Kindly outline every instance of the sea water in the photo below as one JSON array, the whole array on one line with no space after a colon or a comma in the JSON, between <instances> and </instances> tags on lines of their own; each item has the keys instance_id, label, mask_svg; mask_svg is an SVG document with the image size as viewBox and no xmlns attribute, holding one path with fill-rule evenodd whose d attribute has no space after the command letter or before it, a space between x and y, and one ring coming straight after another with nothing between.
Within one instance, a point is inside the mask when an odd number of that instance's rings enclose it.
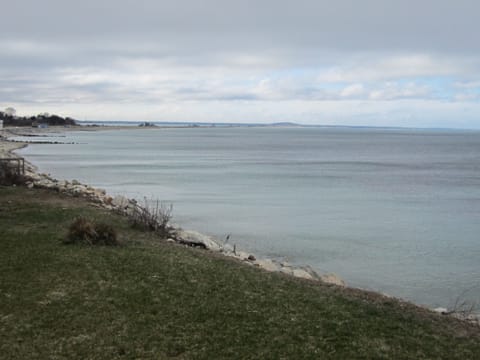
<instances>
[{"instance_id":1,"label":"sea water","mask_svg":"<svg viewBox=\"0 0 480 360\"><path fill-rule=\"evenodd\" d=\"M222 241L230 234L229 243L259 256L280 259L298 265L309 265L318 271L336 273L352 286L371 289L433 307L452 305L459 296L474 301L480 299L480 132L460 131L382 129L240 127L224 128L207 128L106 130L95 132L69 132L62 142L75 142L75 145L32 145L20 152L43 171L62 179L74 179L130 197L156 199L173 204L175 223L213 236Z\"/></svg>"}]
</instances>

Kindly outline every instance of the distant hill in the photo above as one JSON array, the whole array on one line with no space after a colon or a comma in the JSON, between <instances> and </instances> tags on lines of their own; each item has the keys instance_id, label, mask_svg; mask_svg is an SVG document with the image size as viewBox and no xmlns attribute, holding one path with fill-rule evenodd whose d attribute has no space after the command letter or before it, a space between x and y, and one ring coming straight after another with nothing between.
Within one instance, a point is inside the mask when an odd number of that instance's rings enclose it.
<instances>
[{"instance_id":1,"label":"distant hill","mask_svg":"<svg viewBox=\"0 0 480 360\"><path fill-rule=\"evenodd\" d=\"M303 126L301 125L296 123L290 122L277 122L279 123L274 123L269 126L284 127L294 127Z\"/></svg>"}]
</instances>

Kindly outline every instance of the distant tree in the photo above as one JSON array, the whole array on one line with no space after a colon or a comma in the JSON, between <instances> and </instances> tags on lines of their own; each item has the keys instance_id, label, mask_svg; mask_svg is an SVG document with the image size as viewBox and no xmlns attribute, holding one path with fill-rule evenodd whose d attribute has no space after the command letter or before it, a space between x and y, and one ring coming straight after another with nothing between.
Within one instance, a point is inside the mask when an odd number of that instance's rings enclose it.
<instances>
[{"instance_id":1,"label":"distant tree","mask_svg":"<svg viewBox=\"0 0 480 360\"><path fill-rule=\"evenodd\" d=\"M12 109L14 115L16 109L10 108L2 112L0 110L0 120L3 120L5 126L36 126L41 123L46 124L53 126L73 126L77 124L74 119L68 117L64 118L57 115L51 115L47 113L40 114L37 116L19 117L12 115Z\"/></svg>"},{"instance_id":2,"label":"distant tree","mask_svg":"<svg viewBox=\"0 0 480 360\"><path fill-rule=\"evenodd\" d=\"M6 114L9 116L13 116L12 117L16 115L16 109L15 109L12 107L7 107L4 112Z\"/></svg>"}]
</instances>

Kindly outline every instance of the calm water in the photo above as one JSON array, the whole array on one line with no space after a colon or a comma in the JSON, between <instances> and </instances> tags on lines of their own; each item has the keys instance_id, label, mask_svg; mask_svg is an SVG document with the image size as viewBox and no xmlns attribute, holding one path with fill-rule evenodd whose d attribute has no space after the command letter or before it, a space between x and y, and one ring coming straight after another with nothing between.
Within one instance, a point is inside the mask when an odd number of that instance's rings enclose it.
<instances>
[{"instance_id":1,"label":"calm water","mask_svg":"<svg viewBox=\"0 0 480 360\"><path fill-rule=\"evenodd\" d=\"M56 178L75 179L118 193L138 198L149 197L158 198L174 205L174 220L182 226L223 238L232 233L230 243L265 257L281 258L297 264L308 264L320 271L337 273L353 286L372 289L430 306L446 306L467 289L466 297L480 300L480 132L460 132L404 130L272 128L204 128L200 129L157 129L68 133L61 141L75 141L79 145L33 145L21 152L43 172L49 172Z\"/></svg>"}]
</instances>

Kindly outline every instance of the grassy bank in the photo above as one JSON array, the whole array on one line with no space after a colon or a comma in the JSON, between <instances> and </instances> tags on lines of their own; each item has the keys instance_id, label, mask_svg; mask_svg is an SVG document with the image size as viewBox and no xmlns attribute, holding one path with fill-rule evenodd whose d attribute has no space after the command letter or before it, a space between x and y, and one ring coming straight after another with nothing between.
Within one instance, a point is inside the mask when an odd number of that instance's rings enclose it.
<instances>
[{"instance_id":1,"label":"grassy bank","mask_svg":"<svg viewBox=\"0 0 480 360\"><path fill-rule=\"evenodd\" d=\"M0 187L0 355L6 359L73 359L190 358L201 359L224 358L288 358L293 359L344 358L417 358L474 359L480 357L480 332L478 328L419 308L371 293L325 285L262 271L202 250L196 250L164 242L152 235L131 229L124 219L80 200L41 190ZM61 241L72 219L80 215L98 219L115 226L123 245L118 247L94 247L75 245L63 245Z\"/></svg>"}]
</instances>

